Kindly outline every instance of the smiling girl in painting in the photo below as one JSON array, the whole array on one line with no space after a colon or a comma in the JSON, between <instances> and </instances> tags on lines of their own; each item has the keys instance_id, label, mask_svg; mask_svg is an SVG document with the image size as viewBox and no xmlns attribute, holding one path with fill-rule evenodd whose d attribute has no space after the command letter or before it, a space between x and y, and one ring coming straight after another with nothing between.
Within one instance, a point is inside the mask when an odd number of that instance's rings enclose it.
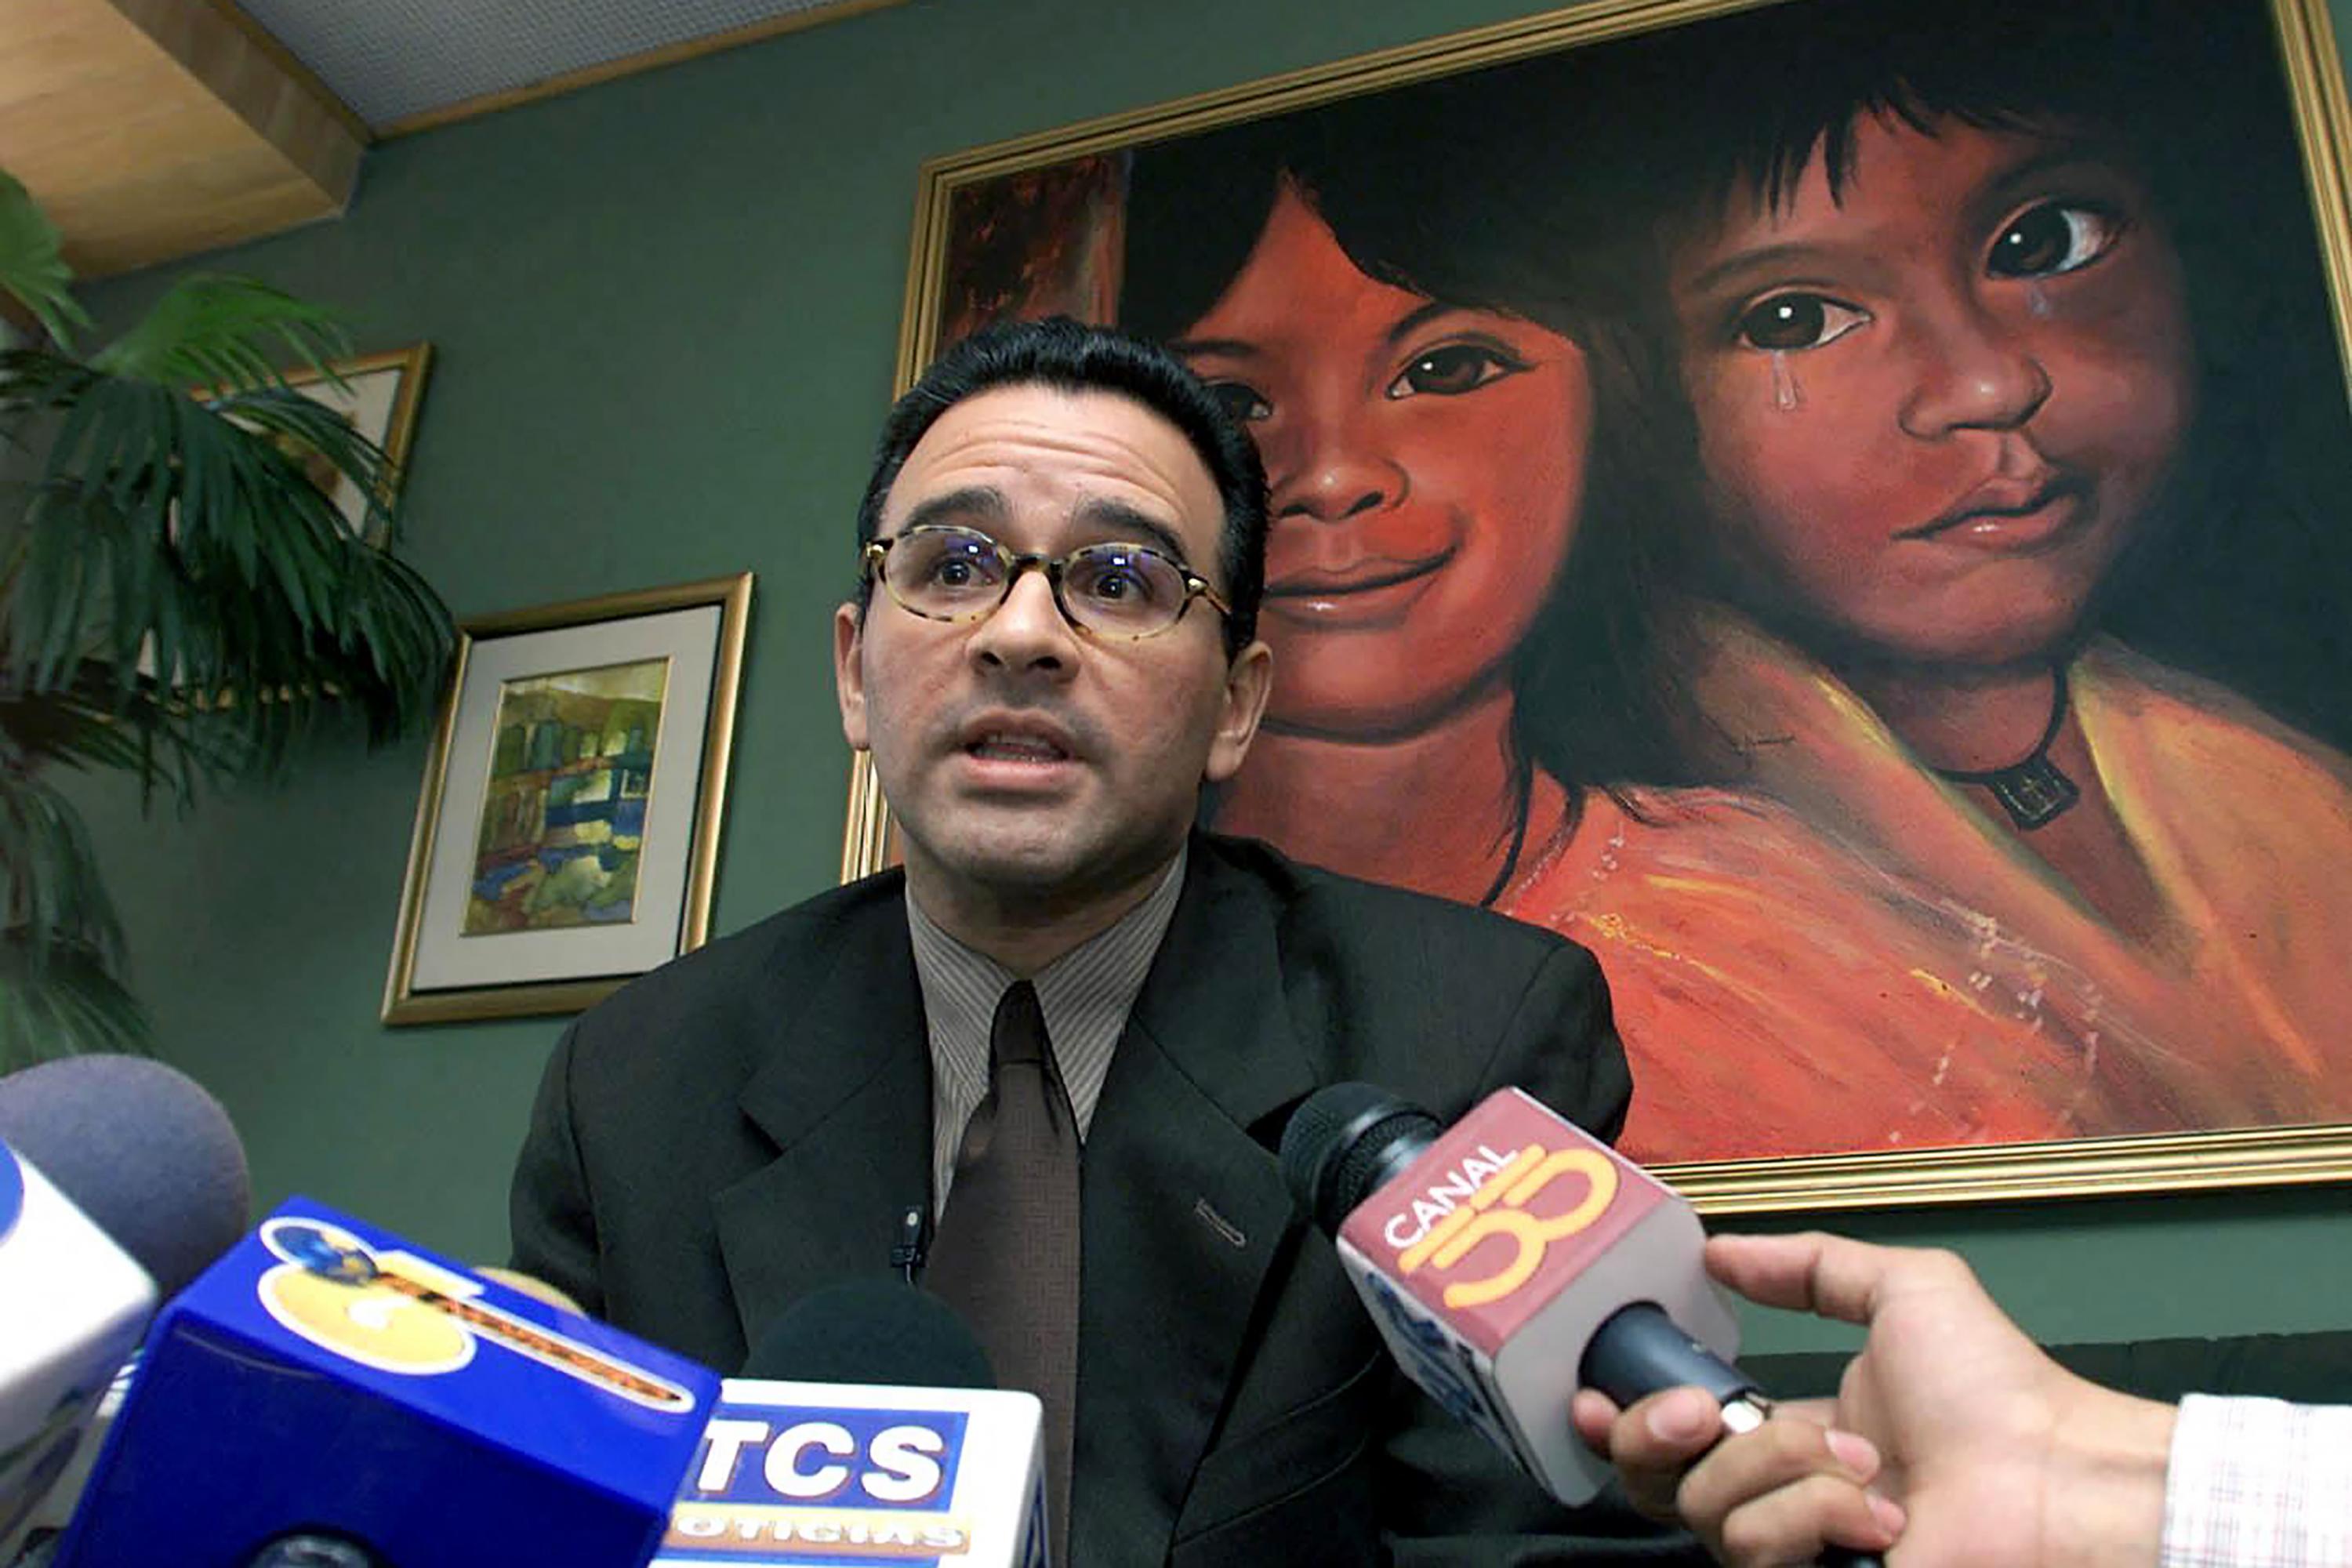
<instances>
[{"instance_id":1,"label":"smiling girl in painting","mask_svg":"<svg viewBox=\"0 0 2352 1568\"><path fill-rule=\"evenodd\" d=\"M2116 41L2180 36L2208 49L2208 13L2171 7L1972 7L1939 26L1896 8L1813 3L1692 29L1667 68L1689 102L1717 103L1760 79L1772 102L1748 124L1655 130L1665 211L1660 344L1682 390L1695 473L1696 687L1742 784L1789 806L1900 881L1922 937L1954 929L1982 955L1969 980L1988 1005L2072 1043L2091 1115L2069 1112L2081 1131L2161 1131L2347 1119L2352 1102L2352 764L2229 691L2100 636L2103 615L2200 510L2233 505L2221 416L2243 412L2244 398L2217 399L2215 312L2191 304L2222 279L2191 265L2192 159L2147 134L2195 118L2179 92L2152 92ZM1887 1047L1934 1058L1948 1043L1921 1037Z\"/></svg>"},{"instance_id":2,"label":"smiling girl in painting","mask_svg":"<svg viewBox=\"0 0 2352 1568\"><path fill-rule=\"evenodd\" d=\"M1272 515L1262 627L1280 670L1250 763L1213 805L1218 829L1266 837L1302 859L1470 903L1503 900L1532 851L1577 814L1587 785L1654 772L1667 760L1662 721L1626 710L1645 695L1613 679L1643 626L1603 584L1622 579L1623 450L1595 433L1599 386L1611 374L1593 278L1525 224L1498 225L1498 187L1524 168L1524 145L1488 145L1531 90L1520 79L1491 72L1215 132L1136 153L1128 183L1121 323L1170 342L1252 434L1268 468ZM1519 700L1531 680L1548 686L1548 701Z\"/></svg>"}]
</instances>

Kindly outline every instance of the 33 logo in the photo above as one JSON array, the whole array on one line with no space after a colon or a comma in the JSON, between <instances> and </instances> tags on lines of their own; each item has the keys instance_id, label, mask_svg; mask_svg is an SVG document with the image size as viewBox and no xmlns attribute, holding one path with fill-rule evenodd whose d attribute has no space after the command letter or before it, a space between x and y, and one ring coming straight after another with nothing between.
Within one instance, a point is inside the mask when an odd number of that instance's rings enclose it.
<instances>
[{"instance_id":1,"label":"33 logo","mask_svg":"<svg viewBox=\"0 0 2352 1568\"><path fill-rule=\"evenodd\" d=\"M1619 1192L1619 1170L1604 1153L1580 1147L1549 1152L1539 1143L1518 1150L1465 1202L1431 1226L1424 1236L1399 1256L1399 1270L1409 1278L1426 1263L1443 1273L1454 1268L1488 1240L1501 1237L1513 1244L1502 1266L1484 1276L1449 1281L1443 1295L1445 1306L1455 1310L1484 1306L1504 1299L1525 1284L1539 1268L1548 1247L1590 1228L1609 1208ZM1529 1205L1561 1181L1581 1182L1583 1190L1556 1213L1530 1213Z\"/></svg>"}]
</instances>

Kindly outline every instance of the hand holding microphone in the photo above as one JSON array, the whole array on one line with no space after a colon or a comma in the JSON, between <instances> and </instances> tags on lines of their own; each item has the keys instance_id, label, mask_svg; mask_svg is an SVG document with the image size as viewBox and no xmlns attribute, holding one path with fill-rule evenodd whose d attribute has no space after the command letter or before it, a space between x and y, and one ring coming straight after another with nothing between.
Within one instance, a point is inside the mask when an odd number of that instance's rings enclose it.
<instances>
[{"instance_id":1,"label":"hand holding microphone","mask_svg":"<svg viewBox=\"0 0 2352 1568\"><path fill-rule=\"evenodd\" d=\"M1888 1486L1900 1492L1902 1567L2042 1568L2157 1562L2173 1408L2104 1390L2054 1363L1998 1310L1964 1262L1948 1253L1875 1247L1827 1235L1780 1237L1717 1236L1706 1244L1706 1263L1715 1278L1751 1300L1867 1326L1868 1342L1845 1372L1838 1399L1791 1406L1769 1432L1723 1438L1711 1409L1684 1389L1644 1399L1622 1411L1590 1394L1580 1395L1575 1418L1587 1439L1611 1452L1636 1500L1652 1508L1673 1506L1725 1561L1741 1565L1790 1562L1834 1531L1853 1536L1866 1509L1855 1467L1836 1456L1837 1434L1863 1436L1884 1458Z\"/></svg>"},{"instance_id":2,"label":"hand holding microphone","mask_svg":"<svg viewBox=\"0 0 2352 1568\"><path fill-rule=\"evenodd\" d=\"M1426 1113L1370 1085L1337 1084L1316 1093L1295 1114L1283 1138L1282 1164L1294 1194L1335 1241L1346 1269L1403 1369L1440 1404L1513 1455L1538 1482L1568 1503L1589 1501L1609 1477L1609 1462L1579 1440L1567 1414L1579 1387L1598 1388L1620 1402L1692 1384L1706 1389L1717 1413L1716 1433L1765 1429L1772 1406L1728 1358L1737 1348L1737 1323L1701 1267L1702 1233L1695 1214L1670 1189L1519 1090L1498 1091L1447 1130ZM1877 1561L1844 1547L1825 1548L1822 1562L1856 1568ZM1874 1523L1859 1539L1883 1548L1894 1533Z\"/></svg>"}]
</instances>

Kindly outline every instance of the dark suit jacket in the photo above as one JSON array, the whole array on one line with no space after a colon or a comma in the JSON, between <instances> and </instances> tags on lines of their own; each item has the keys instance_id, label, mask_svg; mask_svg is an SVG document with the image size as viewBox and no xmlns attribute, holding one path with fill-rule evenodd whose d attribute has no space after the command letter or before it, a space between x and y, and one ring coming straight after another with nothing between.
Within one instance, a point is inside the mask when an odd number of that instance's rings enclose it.
<instances>
[{"instance_id":1,"label":"dark suit jacket","mask_svg":"<svg viewBox=\"0 0 2352 1568\"><path fill-rule=\"evenodd\" d=\"M1084 1147L1081 1342L1070 1559L1079 1568L1151 1563L1542 1563L1593 1552L1645 1557L1685 1550L1619 1510L1563 1511L1398 1374L1325 1240L1294 1211L1274 1153L1290 1108L1321 1084L1351 1078L1382 1084L1449 1121L1493 1088L1517 1083L1598 1133L1615 1131L1630 1089L1601 977L1585 951L1516 921L1296 867L1254 843L1196 836L1179 907L1122 1036ZM769 1321L811 1289L887 1268L897 1213L929 1194L929 1051L898 875L887 873L814 899L638 980L567 1029L549 1065L513 1185L515 1262L625 1328L730 1373Z\"/></svg>"}]
</instances>

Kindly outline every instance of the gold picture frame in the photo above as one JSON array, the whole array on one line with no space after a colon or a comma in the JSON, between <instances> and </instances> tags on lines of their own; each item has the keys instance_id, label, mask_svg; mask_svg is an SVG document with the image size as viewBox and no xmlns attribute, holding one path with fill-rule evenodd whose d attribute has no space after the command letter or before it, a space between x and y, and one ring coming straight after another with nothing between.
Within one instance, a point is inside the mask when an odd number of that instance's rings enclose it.
<instances>
[{"instance_id":1,"label":"gold picture frame","mask_svg":"<svg viewBox=\"0 0 2352 1568\"><path fill-rule=\"evenodd\" d=\"M588 1007L632 977L702 943L708 935L753 577L748 573L477 618L463 625L455 673L426 760L381 1015L388 1026L563 1014Z\"/></svg>"},{"instance_id":2,"label":"gold picture frame","mask_svg":"<svg viewBox=\"0 0 2352 1568\"><path fill-rule=\"evenodd\" d=\"M1818 0L1604 0L1430 40L936 158L920 170L897 365L898 388L908 388L941 344L958 205L993 182L1010 183L1198 135L1466 73L1767 10L1802 13ZM2316 1125L2198 1126L2160 1132L1664 1163L1656 1166L1706 1211L1750 1213L1970 1203L2003 1199L2258 1186L2352 1179L2352 1123ZM2232 0L2233 10L2267 23L2275 47L2276 87L2292 119L2297 166L2279 175L2307 197L2321 315L2320 353L2341 376L2352 361L2352 120L2326 0ZM840 871L845 881L880 869L893 858L889 814L866 756L853 759ZM1015 315L1059 308L1102 319L1118 294L1083 256L1049 306L1008 308ZM1119 216L1097 224L1096 243L1120 244ZM1066 258L1084 248L1083 237L1056 252ZM1758 76L1758 92L1769 93L1769 72Z\"/></svg>"},{"instance_id":3,"label":"gold picture frame","mask_svg":"<svg viewBox=\"0 0 2352 1568\"><path fill-rule=\"evenodd\" d=\"M433 358L432 343L422 342L401 348L331 362L324 372L315 367L287 371L283 378L289 388L345 416L356 430L383 451L386 460L385 509L395 500L404 480ZM333 474L329 494L354 534L367 531L368 503L347 475Z\"/></svg>"}]
</instances>

